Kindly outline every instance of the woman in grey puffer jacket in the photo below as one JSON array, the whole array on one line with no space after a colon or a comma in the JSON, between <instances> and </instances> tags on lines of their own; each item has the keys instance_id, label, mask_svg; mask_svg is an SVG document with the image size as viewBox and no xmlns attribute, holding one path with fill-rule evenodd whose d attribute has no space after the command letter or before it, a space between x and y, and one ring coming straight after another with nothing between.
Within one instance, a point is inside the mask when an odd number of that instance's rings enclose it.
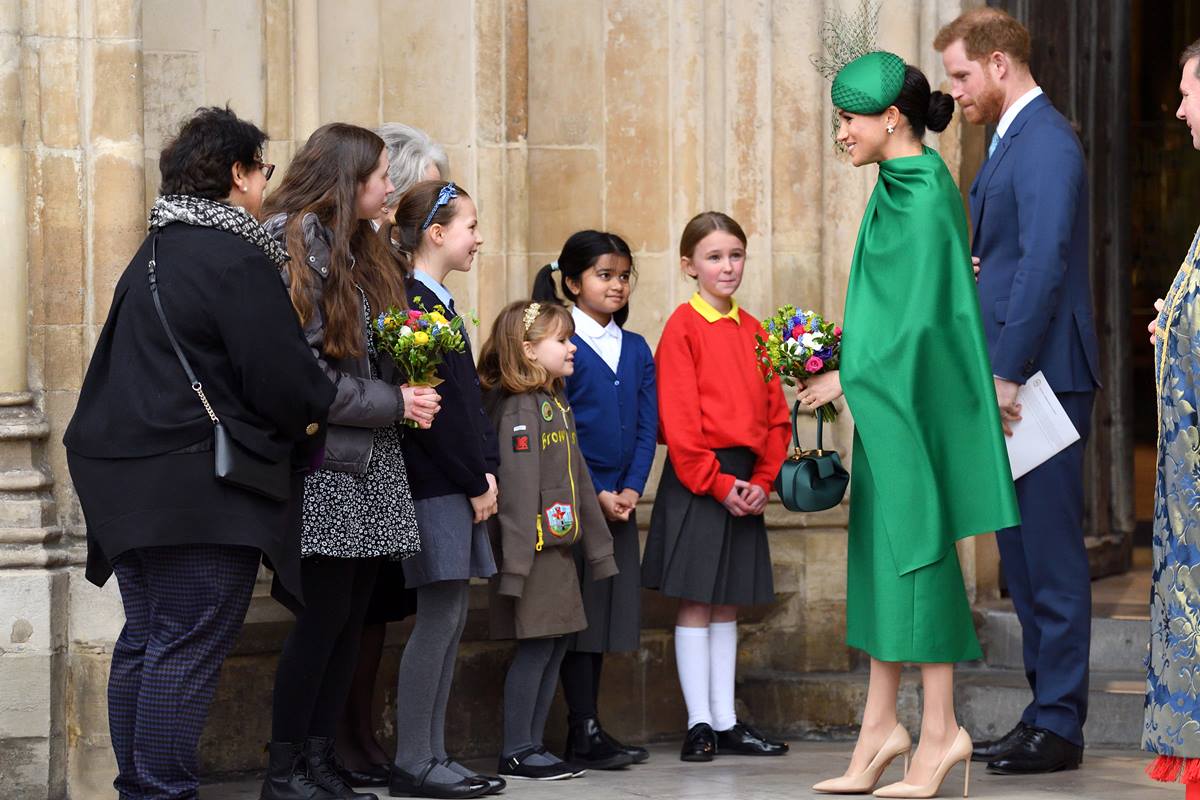
<instances>
[{"instance_id":1,"label":"woman in grey puffer jacket","mask_svg":"<svg viewBox=\"0 0 1200 800\"><path fill-rule=\"evenodd\" d=\"M381 559L402 558L419 550L419 539L397 423L407 418L426 428L439 408L440 397L430 388L402 386L392 359L375 353L372 320L390 306L404 307L403 267L375 235L371 222L391 189L382 139L364 128L336 123L318 129L296 155L279 190L268 199L266 228L292 256L283 274L307 340L338 392L330 410L324 460L305 480L301 540L303 606L276 585L276 596L298 615L281 655L275 684L269 770L261 796L264 800L377 800L374 794L356 794L346 783L333 758L333 737L352 674L363 620Z\"/></svg>"}]
</instances>

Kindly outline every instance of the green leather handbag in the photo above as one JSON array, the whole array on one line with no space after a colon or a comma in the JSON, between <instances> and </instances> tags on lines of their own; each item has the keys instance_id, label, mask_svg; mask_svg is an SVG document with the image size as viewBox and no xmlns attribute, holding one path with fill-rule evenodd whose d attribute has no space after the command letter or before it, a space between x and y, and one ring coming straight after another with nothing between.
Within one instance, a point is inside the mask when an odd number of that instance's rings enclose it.
<instances>
[{"instance_id":1,"label":"green leather handbag","mask_svg":"<svg viewBox=\"0 0 1200 800\"><path fill-rule=\"evenodd\" d=\"M843 466L838 451L823 449L823 435L821 414L816 415L817 423L816 450L801 450L797 425L797 416L801 406L798 400L793 407L791 415L793 439L793 452L783 463L775 483L775 487L784 505L791 512L813 512L832 508L841 502L849 482L849 474Z\"/></svg>"}]
</instances>

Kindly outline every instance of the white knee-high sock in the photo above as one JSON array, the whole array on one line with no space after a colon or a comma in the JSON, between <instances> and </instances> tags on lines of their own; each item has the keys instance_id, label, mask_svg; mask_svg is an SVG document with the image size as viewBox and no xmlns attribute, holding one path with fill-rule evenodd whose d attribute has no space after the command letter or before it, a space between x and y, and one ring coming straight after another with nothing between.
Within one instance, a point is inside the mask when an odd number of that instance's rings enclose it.
<instances>
[{"instance_id":1,"label":"white knee-high sock","mask_svg":"<svg viewBox=\"0 0 1200 800\"><path fill-rule=\"evenodd\" d=\"M713 720L712 725L716 731L728 730L737 723L735 708L735 683L737 652L737 621L709 623L709 638L710 667L709 678L709 699Z\"/></svg>"},{"instance_id":2,"label":"white knee-high sock","mask_svg":"<svg viewBox=\"0 0 1200 800\"><path fill-rule=\"evenodd\" d=\"M709 643L709 628L675 626L675 647L678 675L688 713L688 729L699 723L705 723L711 725L713 721L709 703L710 664Z\"/></svg>"}]
</instances>

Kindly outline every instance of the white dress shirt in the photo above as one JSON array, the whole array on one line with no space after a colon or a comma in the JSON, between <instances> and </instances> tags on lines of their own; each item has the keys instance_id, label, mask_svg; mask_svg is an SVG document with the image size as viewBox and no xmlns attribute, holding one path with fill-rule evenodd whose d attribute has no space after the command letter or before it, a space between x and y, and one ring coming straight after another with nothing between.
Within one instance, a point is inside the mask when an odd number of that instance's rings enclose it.
<instances>
[{"instance_id":1,"label":"white dress shirt","mask_svg":"<svg viewBox=\"0 0 1200 800\"><path fill-rule=\"evenodd\" d=\"M1036 86L1030 90L1015 101L1002 116L996 128L996 133L998 137L1003 138L1012 123L1020 112L1030 103L1039 96L1044 93L1040 86Z\"/></svg>"},{"instance_id":2,"label":"white dress shirt","mask_svg":"<svg viewBox=\"0 0 1200 800\"><path fill-rule=\"evenodd\" d=\"M617 371L620 357L623 331L611 318L606 326L601 326L593 319L577 307L572 306L572 314L576 332L584 342L592 348L615 374Z\"/></svg>"}]
</instances>

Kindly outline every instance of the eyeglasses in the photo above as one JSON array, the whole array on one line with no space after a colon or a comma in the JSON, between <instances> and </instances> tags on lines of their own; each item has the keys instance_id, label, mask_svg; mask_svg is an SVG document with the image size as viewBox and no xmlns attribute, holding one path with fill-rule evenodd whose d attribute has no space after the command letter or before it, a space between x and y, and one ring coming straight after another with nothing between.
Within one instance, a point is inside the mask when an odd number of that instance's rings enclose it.
<instances>
[{"instance_id":1,"label":"eyeglasses","mask_svg":"<svg viewBox=\"0 0 1200 800\"><path fill-rule=\"evenodd\" d=\"M275 164L259 162L258 165L264 176L264 179L269 181L272 176L275 169Z\"/></svg>"}]
</instances>

